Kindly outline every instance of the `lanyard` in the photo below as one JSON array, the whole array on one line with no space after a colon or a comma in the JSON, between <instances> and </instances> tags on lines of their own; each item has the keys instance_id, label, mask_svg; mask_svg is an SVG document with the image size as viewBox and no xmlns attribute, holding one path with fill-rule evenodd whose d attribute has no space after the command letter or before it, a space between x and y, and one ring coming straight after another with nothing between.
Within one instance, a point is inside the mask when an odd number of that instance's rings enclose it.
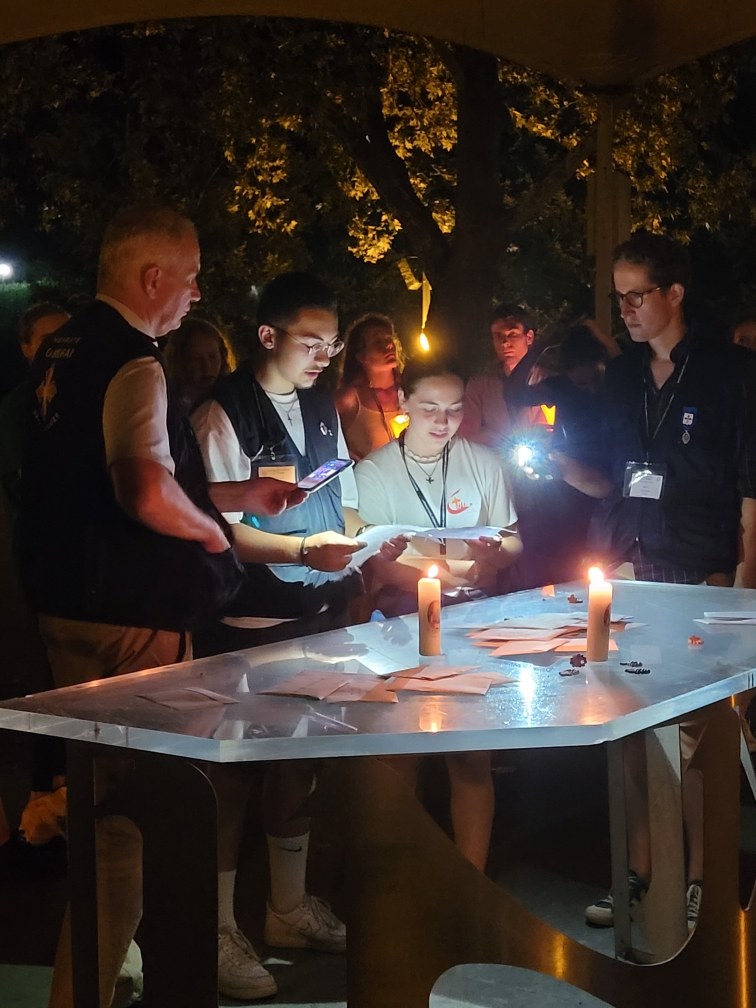
<instances>
[{"instance_id":1,"label":"lanyard","mask_svg":"<svg viewBox=\"0 0 756 1008\"><path fill-rule=\"evenodd\" d=\"M445 445L442 455L442 494L438 517L434 513L431 505L409 469L405 452L404 433L403 431L398 440L401 456L410 482L431 523L433 528L446 528L446 495L449 449L449 443Z\"/></svg>"},{"instance_id":2,"label":"lanyard","mask_svg":"<svg viewBox=\"0 0 756 1008\"><path fill-rule=\"evenodd\" d=\"M390 440L394 440L394 436L387 421L384 409L374 388L370 385L368 385L368 389L380 413L384 429Z\"/></svg>"},{"instance_id":3,"label":"lanyard","mask_svg":"<svg viewBox=\"0 0 756 1008\"><path fill-rule=\"evenodd\" d=\"M688 364L689 354L688 354L679 370L673 390L659 419L653 431L650 430L648 393L648 375L645 376L644 389L645 450L646 454L646 462L648 462L650 453L657 436L669 413L677 394L678 389Z\"/></svg>"}]
</instances>

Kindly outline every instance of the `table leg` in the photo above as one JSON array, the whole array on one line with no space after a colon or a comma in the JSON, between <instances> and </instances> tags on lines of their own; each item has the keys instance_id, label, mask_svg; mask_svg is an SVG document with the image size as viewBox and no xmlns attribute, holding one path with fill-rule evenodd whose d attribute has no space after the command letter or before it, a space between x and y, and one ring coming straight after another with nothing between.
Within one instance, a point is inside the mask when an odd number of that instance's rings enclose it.
<instances>
[{"instance_id":1,"label":"table leg","mask_svg":"<svg viewBox=\"0 0 756 1008\"><path fill-rule=\"evenodd\" d=\"M739 793L738 718L728 703L707 708L708 726L695 759L704 776L705 837L703 902L699 924L680 951L669 960L650 966L614 959L590 949L539 920L508 893L465 862L395 773L375 758L332 761L324 772L335 776L330 789L340 800L323 813L333 816L345 841L347 862L348 1008L426 1008L436 978L452 967L466 963L503 963L532 969L566 981L619 1008L668 1008L672 1005L700 1008L743 1008L754 1003L755 990L750 975L756 964L756 930L751 909L741 910L738 897Z\"/></svg>"},{"instance_id":2,"label":"table leg","mask_svg":"<svg viewBox=\"0 0 756 1008\"><path fill-rule=\"evenodd\" d=\"M97 806L96 816L122 816L133 821L143 835L143 871L144 917L140 927L145 969L145 1005L165 1008L169 1005L190 1005L194 1008L217 1008L217 807L212 786L203 771L184 759L151 754L129 753L135 769L117 790ZM96 862L93 754L102 748L72 743L69 764L69 851L74 992L76 1008L99 1008Z\"/></svg>"}]
</instances>

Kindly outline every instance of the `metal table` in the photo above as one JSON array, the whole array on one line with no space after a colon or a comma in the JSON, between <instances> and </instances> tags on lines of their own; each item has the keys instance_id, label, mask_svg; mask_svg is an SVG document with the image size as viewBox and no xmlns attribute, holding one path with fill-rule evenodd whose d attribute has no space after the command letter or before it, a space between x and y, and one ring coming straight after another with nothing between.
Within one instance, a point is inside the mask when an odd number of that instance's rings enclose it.
<instances>
[{"instance_id":1,"label":"metal table","mask_svg":"<svg viewBox=\"0 0 756 1008\"><path fill-rule=\"evenodd\" d=\"M710 610L756 611L756 590L615 582L614 610L645 624L616 635L619 652L567 679L550 669L554 654L519 658L517 667L473 646L466 633L469 625L525 614L584 610L565 601L572 590L588 600L585 586L562 586L554 599L533 591L458 606L443 612L443 661L511 672L518 682L491 689L485 697L402 694L398 703L331 704L301 698L260 695L256 692L305 669L387 673L419 664L415 616L367 625L7 701L0 706L0 728L67 738L75 768L71 798L71 855L84 873L91 858L91 759L104 746L130 753L144 768L151 796L175 787L174 773L200 792L208 787L193 761L226 763L608 744L618 952L634 947L622 884L627 875L621 765L623 740L639 731L647 734L655 875L649 899L663 892L656 928L643 938L656 965L648 968L600 955L546 926L464 861L385 766L371 759L336 759L329 771L341 798L330 814L341 817L349 855L349 1003L356 1008L425 1006L434 980L448 967L465 962L502 962L533 968L570 981L620 1008L639 1003L737 1007L748 1003L749 970L756 961L751 913L738 905L739 730L729 697L756 684L756 626L704 627L692 621ZM697 757L704 774L706 889L700 924L679 953L674 954L684 937L682 844L677 728L666 724L703 710L709 723ZM192 685L232 697L238 702L200 711L177 711L153 702L150 695ZM192 980L192 1005L215 1005L213 966ZM213 928L206 927L197 959L215 954ZM92 931L83 926L79 963L92 955ZM650 675L630 675L620 661L639 660L652 670ZM208 910L214 898L211 870L199 887ZM703 648L688 647L692 632L704 637ZM91 898L91 879L75 897ZM203 815L212 819L212 801L206 797ZM391 942L381 931L393 920ZM664 914L672 892L675 905Z\"/></svg>"}]
</instances>

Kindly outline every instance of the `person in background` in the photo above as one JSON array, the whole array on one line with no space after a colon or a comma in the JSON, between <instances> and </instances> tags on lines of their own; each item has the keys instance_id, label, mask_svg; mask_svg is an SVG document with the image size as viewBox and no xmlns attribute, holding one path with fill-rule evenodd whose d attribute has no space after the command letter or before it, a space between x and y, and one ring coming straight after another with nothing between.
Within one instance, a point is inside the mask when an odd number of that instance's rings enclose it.
<instances>
[{"instance_id":1,"label":"person in background","mask_svg":"<svg viewBox=\"0 0 756 1008\"><path fill-rule=\"evenodd\" d=\"M399 379L404 363L404 353L390 317L370 312L353 323L346 335L344 364L340 386L336 393L336 405L351 458L356 462L396 437L406 423L399 402Z\"/></svg>"},{"instance_id":2,"label":"person in background","mask_svg":"<svg viewBox=\"0 0 756 1008\"><path fill-rule=\"evenodd\" d=\"M236 363L233 352L224 336L216 326L203 318L187 317L177 330L169 335L164 353L166 370L170 390L188 415L208 394L217 380L233 370Z\"/></svg>"},{"instance_id":3,"label":"person in background","mask_svg":"<svg viewBox=\"0 0 756 1008\"><path fill-rule=\"evenodd\" d=\"M464 410L464 381L456 364L432 358L409 363L401 376L400 405L409 417L409 426L398 438L372 453L356 466L360 516L369 525L411 525L429 528L488 526L498 530L494 536L469 541L447 541L448 556L423 556L412 542L398 559L375 556L369 562L370 575L379 591L379 607L387 616L417 611L417 582L431 562L439 566L442 583L448 587L471 586L485 591L495 590L498 571L511 565L521 551L515 514L503 464L489 449L457 437ZM451 785L451 816L455 841L462 854L482 871L486 868L494 806L489 753L450 754L446 759ZM415 776L418 760L406 759L401 764Z\"/></svg>"},{"instance_id":4,"label":"person in background","mask_svg":"<svg viewBox=\"0 0 756 1008\"><path fill-rule=\"evenodd\" d=\"M597 501L563 480L562 473L579 462L595 466L595 433L603 421L603 400L601 394L608 355L606 340L597 338L595 324L583 321L567 329L560 342L544 352L555 365L555 373L520 390L521 403L536 410L538 423L519 429L519 438L509 454L517 512L520 516L520 532L523 543L523 555L518 565L518 587L524 589L574 580L585 577L588 529ZM520 445L529 445L535 452L534 464L518 464L517 450ZM533 371L544 370L542 354Z\"/></svg>"},{"instance_id":5,"label":"person in background","mask_svg":"<svg viewBox=\"0 0 756 1008\"><path fill-rule=\"evenodd\" d=\"M756 350L756 317L750 314L740 318L735 324L732 329L732 342L751 350Z\"/></svg>"},{"instance_id":6,"label":"person in background","mask_svg":"<svg viewBox=\"0 0 756 1008\"><path fill-rule=\"evenodd\" d=\"M522 406L517 397L517 391L529 383L531 371L540 353L534 346L535 328L529 313L523 307L500 304L492 311L490 323L490 337L497 364L497 373L490 375L481 375L469 379L465 391L464 418L460 431L460 437L482 444L500 453L510 433L519 422Z\"/></svg>"},{"instance_id":7,"label":"person in background","mask_svg":"<svg viewBox=\"0 0 756 1008\"><path fill-rule=\"evenodd\" d=\"M53 680L36 624L36 617L30 608L19 583L15 545L16 525L21 504L21 474L26 416L26 382L22 383L4 397L0 405L0 509L2 556L3 638L6 642L4 667L9 680L2 685L3 695L15 695L53 688ZM32 740L30 792L29 799L21 815L21 836L28 842L41 846L61 833L60 823L65 814L65 748L60 740L35 735ZM30 306L21 317L19 324L19 345L28 367L45 339L71 317L63 308L49 301Z\"/></svg>"}]
</instances>

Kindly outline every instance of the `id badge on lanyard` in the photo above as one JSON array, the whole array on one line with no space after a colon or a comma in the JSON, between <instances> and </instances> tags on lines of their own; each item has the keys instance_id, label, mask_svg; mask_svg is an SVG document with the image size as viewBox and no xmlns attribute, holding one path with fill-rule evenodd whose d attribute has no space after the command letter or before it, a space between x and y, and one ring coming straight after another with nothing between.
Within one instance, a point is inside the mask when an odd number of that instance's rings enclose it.
<instances>
[{"instance_id":1,"label":"id badge on lanyard","mask_svg":"<svg viewBox=\"0 0 756 1008\"><path fill-rule=\"evenodd\" d=\"M645 462L635 462L631 461L626 464L623 488L623 497L640 498L657 500L661 499L667 472L667 465Z\"/></svg>"},{"instance_id":2,"label":"id badge on lanyard","mask_svg":"<svg viewBox=\"0 0 756 1008\"><path fill-rule=\"evenodd\" d=\"M298 461L295 455L287 454L276 454L275 456L262 458L252 466L252 475L259 477L268 477L295 484L298 480Z\"/></svg>"}]
</instances>

